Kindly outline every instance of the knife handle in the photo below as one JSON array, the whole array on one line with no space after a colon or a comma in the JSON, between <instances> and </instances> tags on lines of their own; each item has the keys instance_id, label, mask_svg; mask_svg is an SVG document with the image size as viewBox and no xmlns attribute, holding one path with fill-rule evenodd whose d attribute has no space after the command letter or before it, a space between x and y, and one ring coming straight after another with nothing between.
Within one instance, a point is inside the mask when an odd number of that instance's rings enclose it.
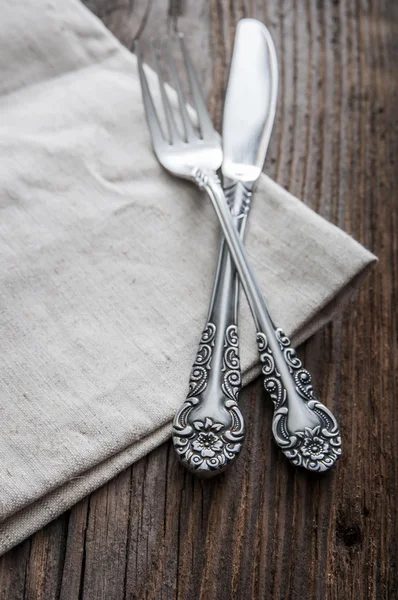
<instances>
[{"instance_id":1,"label":"knife handle","mask_svg":"<svg viewBox=\"0 0 398 600\"><path fill-rule=\"evenodd\" d=\"M174 418L172 437L175 449L183 465L196 474L203 477L210 477L223 471L236 459L241 450L245 432L243 416L238 406L238 400L241 384L238 331L237 327L238 285L235 268L231 259L227 245L223 239L221 243L217 268L207 320L201 338L196 358L191 371L188 396ZM239 184L226 189L226 197L234 217L234 223L242 239L250 205L251 193Z\"/></svg>"}]
</instances>

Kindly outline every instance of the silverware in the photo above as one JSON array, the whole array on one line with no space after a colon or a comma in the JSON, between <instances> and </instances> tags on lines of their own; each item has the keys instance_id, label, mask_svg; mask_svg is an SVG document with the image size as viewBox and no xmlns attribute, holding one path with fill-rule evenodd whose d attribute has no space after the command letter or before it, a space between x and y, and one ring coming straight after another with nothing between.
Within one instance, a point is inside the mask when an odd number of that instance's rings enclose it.
<instances>
[{"instance_id":1,"label":"silverware","mask_svg":"<svg viewBox=\"0 0 398 600\"><path fill-rule=\"evenodd\" d=\"M221 472L239 455L244 438L244 421L237 404L241 381L237 320L239 288L237 284L236 272L224 239L221 243L218 264L207 317L195 362L191 374L188 397L175 416L173 427L173 440L176 451L185 467L202 476L209 477ZM247 149L255 153L261 148L262 162L264 161L275 113L277 81L277 73L274 47L265 27L257 21L245 19L238 24L224 110L223 129L224 154L223 169L230 163L241 162L242 156L241 131L255 132L256 141ZM224 181L224 189L236 227L242 240L250 208L253 185L247 186L231 179ZM207 357L203 363L203 351ZM257 179L261 171L255 173Z\"/></svg>"},{"instance_id":2,"label":"silverware","mask_svg":"<svg viewBox=\"0 0 398 600\"><path fill-rule=\"evenodd\" d=\"M176 176L190 180L207 192L213 204L251 309L257 329L257 342L261 360L265 387L274 402L273 431L275 441L293 464L304 467L312 471L324 471L330 468L341 454L341 441L338 425L332 413L318 401L312 389L311 376L303 367L283 330L274 326L256 280L246 257L245 249L233 221L217 172L223 161L221 141L211 122L197 79L181 35L179 40L198 116L201 138L196 132L189 117L171 50L169 54L170 65L175 81L184 133L182 138L176 127L159 68L157 68L164 110L167 122L168 136L164 136L158 119L142 64L139 45L137 45L137 56L145 110L155 155L164 168ZM252 175L263 167L256 161L259 157L251 152L242 152L243 161L240 169L235 162L225 165L225 172L236 180L249 185L258 178ZM217 453L220 448L218 432L220 428L206 415L203 425L198 424L198 431L202 433L197 446ZM200 354L198 377L199 382L211 359L213 331L206 331ZM176 438L180 437L182 452L189 442L184 429L174 432L174 444L179 444ZM242 434L239 423L237 431L240 445ZM182 424L185 429L190 427L185 418ZM248 132L247 140L253 139L253 133ZM193 407L199 403L193 395ZM202 388L196 387L194 393L199 394ZM235 445L232 438L231 449Z\"/></svg>"}]
</instances>

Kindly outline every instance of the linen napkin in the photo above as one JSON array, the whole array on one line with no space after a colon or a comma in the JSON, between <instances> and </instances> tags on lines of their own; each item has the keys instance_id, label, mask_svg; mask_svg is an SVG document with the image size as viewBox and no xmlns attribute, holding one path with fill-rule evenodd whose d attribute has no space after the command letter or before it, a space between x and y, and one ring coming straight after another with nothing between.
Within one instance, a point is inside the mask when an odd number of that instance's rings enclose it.
<instances>
[{"instance_id":1,"label":"linen napkin","mask_svg":"<svg viewBox=\"0 0 398 600\"><path fill-rule=\"evenodd\" d=\"M205 317L219 244L219 229L211 205L193 185L168 176L154 158L144 117L135 59L78 0L55 1L13 0L2 13L0 35L0 333L0 553L6 551L169 437L173 415L185 398L190 371ZM256 194L247 247L276 321L298 344L329 320L353 291L375 257L338 228L332 226L264 175ZM258 373L254 326L243 298L240 321L241 355L245 383Z\"/></svg>"}]
</instances>

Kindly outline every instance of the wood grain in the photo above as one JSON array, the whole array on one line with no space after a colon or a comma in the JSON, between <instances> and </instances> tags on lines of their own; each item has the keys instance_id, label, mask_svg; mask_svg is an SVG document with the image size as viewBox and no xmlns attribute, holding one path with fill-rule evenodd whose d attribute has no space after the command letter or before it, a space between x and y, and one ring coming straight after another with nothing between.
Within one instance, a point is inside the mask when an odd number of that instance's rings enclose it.
<instances>
[{"instance_id":1,"label":"wood grain","mask_svg":"<svg viewBox=\"0 0 398 600\"><path fill-rule=\"evenodd\" d=\"M128 48L138 32L145 46L149 39L177 26L184 30L215 120L219 125L235 26L242 16L254 16L268 24L276 44L280 66L280 93L276 123L265 167L266 172L326 218L346 230L380 257L380 264L342 316L310 340L301 350L321 397L339 418L344 438L344 455L334 472L319 478L293 469L276 449L270 437L271 411L259 380L243 391L241 402L249 433L242 456L234 468L214 481L199 482L178 465L169 443L162 446L0 559L0 600L87 600L194 599L209 600L394 599L398 597L397 500L398 464L397 375L397 319L398 201L394 187L397 171L398 107L396 67L398 56L398 3L393 0L241 0L151 1L133 0L86 0L87 4Z\"/></svg>"}]
</instances>

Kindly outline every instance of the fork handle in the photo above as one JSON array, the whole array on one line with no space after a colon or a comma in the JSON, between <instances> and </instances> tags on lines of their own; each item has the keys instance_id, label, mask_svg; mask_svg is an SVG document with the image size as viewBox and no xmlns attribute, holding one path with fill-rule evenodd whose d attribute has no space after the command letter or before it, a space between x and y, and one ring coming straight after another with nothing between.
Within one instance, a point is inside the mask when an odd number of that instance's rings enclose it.
<instances>
[{"instance_id":1,"label":"fork handle","mask_svg":"<svg viewBox=\"0 0 398 600\"><path fill-rule=\"evenodd\" d=\"M215 209L250 306L257 329L257 341L264 378L264 384L274 403L274 411L272 428L275 441L292 463L312 471L325 471L333 465L341 454L341 441L339 428L334 416L316 397L313 391L310 373L305 370L291 345L290 341L280 328L275 328L253 272L248 262L243 244L237 232L221 186L215 174L196 169L191 174L196 183L208 193Z\"/></svg>"},{"instance_id":2,"label":"fork handle","mask_svg":"<svg viewBox=\"0 0 398 600\"><path fill-rule=\"evenodd\" d=\"M175 416L172 435L174 447L183 465L196 474L203 477L211 477L221 472L233 462L239 454L244 440L244 420L237 403L241 385L241 377L237 321L238 295L239 287L235 269L227 245L222 238L219 257L207 319L201 338L196 358L191 371L188 396ZM234 215L234 225L243 240L247 214L250 207L251 192L239 184L229 188L227 193L231 210Z\"/></svg>"}]
</instances>

